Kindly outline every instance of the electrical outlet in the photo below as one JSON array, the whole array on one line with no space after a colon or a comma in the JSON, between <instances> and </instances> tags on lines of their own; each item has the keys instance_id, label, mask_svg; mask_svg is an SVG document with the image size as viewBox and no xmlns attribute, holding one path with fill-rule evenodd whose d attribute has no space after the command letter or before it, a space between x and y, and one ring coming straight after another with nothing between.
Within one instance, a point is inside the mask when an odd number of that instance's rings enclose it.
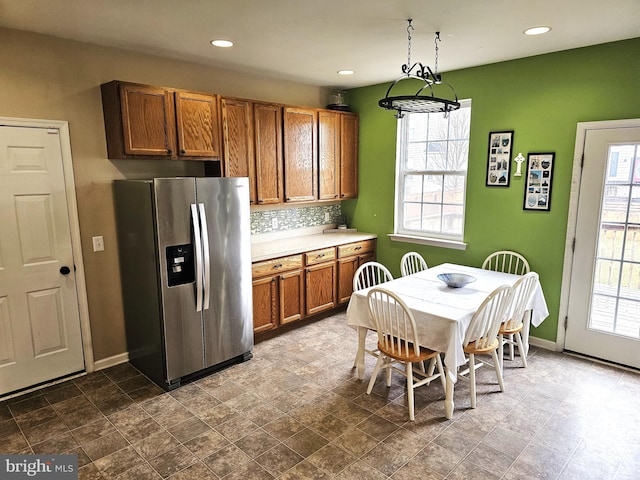
<instances>
[{"instance_id":1,"label":"electrical outlet","mask_svg":"<svg viewBox=\"0 0 640 480\"><path fill-rule=\"evenodd\" d=\"M327 224L330 220L330 216L329 212L325 212L324 217L325 224L326 222Z\"/></svg>"},{"instance_id":2,"label":"electrical outlet","mask_svg":"<svg viewBox=\"0 0 640 480\"><path fill-rule=\"evenodd\" d=\"M96 252L100 251L104 251L104 241L103 236L94 236L93 238L92 236L93 246L93 251Z\"/></svg>"},{"instance_id":3,"label":"electrical outlet","mask_svg":"<svg viewBox=\"0 0 640 480\"><path fill-rule=\"evenodd\" d=\"M274 230L278 229L278 218L272 218L272 227Z\"/></svg>"}]
</instances>

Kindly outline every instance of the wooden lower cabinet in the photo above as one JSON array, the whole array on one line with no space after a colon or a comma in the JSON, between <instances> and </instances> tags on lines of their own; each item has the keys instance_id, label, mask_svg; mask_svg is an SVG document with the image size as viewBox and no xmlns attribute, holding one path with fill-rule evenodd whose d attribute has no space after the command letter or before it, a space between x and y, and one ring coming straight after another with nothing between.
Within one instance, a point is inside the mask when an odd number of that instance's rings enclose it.
<instances>
[{"instance_id":1,"label":"wooden lower cabinet","mask_svg":"<svg viewBox=\"0 0 640 480\"><path fill-rule=\"evenodd\" d=\"M276 329L283 325L333 309L348 302L352 293L353 276L358 267L364 263L375 260L376 239L371 239L307 252L303 254L288 256L254 263L252 267L253 277L253 294L254 334Z\"/></svg>"},{"instance_id":2,"label":"wooden lower cabinet","mask_svg":"<svg viewBox=\"0 0 640 480\"><path fill-rule=\"evenodd\" d=\"M317 264L306 268L306 315L312 315L336 307L336 263L334 261Z\"/></svg>"}]
</instances>

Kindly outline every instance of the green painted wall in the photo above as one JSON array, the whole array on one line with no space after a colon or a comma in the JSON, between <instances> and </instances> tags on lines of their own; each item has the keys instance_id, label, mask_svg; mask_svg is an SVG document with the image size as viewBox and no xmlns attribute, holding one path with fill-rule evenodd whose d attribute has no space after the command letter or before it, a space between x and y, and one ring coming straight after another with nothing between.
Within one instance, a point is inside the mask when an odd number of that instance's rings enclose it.
<instances>
[{"instance_id":1,"label":"green painted wall","mask_svg":"<svg viewBox=\"0 0 640 480\"><path fill-rule=\"evenodd\" d=\"M479 267L487 255L495 250L510 249L522 253L539 274L551 315L532 335L552 341L556 340L565 239L577 122L640 118L640 38L630 40L532 57L445 73L444 80L453 85L460 99L472 98L472 105L465 230L466 251L462 251L390 241L386 235L393 232L396 123L393 113L379 108L376 102L385 95L388 84L353 89L349 93L352 109L360 114L359 196L356 200L343 202L342 209L355 228L378 234L378 259L398 275L401 256L411 249L420 252L431 266L450 261ZM488 133L500 130L514 130L514 157L519 152L552 152L556 153L550 212L522 211L524 177L513 177L516 164L512 164L510 188L485 187ZM413 93L415 89L402 90L399 84L393 94Z\"/></svg>"}]
</instances>

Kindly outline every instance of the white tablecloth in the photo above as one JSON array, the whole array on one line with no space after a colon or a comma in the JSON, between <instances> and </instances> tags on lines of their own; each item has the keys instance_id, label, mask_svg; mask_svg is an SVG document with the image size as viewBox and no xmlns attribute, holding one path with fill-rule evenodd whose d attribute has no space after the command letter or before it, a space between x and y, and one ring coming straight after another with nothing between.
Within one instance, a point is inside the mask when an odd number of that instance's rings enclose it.
<instances>
[{"instance_id":1,"label":"white tablecloth","mask_svg":"<svg viewBox=\"0 0 640 480\"><path fill-rule=\"evenodd\" d=\"M444 362L450 379L455 382L457 378L456 372L458 367L464 365L465 361L462 343L471 318L488 294L501 285L506 284L512 286L521 276L453 264L443 264L412 275L398 278L381 286L399 295L413 312L415 318L421 346L444 353ZM349 326L376 329L369 315L367 303L368 288L353 293L347 311L347 322ZM549 314L542 289L539 282L527 310L532 310L531 323L537 327ZM438 273L465 273L474 276L477 280L462 288L450 288L437 278Z\"/></svg>"}]
</instances>

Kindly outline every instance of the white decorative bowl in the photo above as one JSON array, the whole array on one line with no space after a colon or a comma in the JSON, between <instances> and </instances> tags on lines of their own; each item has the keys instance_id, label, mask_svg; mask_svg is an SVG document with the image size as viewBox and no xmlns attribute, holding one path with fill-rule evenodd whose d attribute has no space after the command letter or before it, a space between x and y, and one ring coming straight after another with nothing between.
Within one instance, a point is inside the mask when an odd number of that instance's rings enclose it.
<instances>
[{"instance_id":1,"label":"white decorative bowl","mask_svg":"<svg viewBox=\"0 0 640 480\"><path fill-rule=\"evenodd\" d=\"M449 287L454 288L459 288L463 287L468 284L476 281L476 278L470 275L461 273L443 273L436 276L442 281Z\"/></svg>"}]
</instances>

